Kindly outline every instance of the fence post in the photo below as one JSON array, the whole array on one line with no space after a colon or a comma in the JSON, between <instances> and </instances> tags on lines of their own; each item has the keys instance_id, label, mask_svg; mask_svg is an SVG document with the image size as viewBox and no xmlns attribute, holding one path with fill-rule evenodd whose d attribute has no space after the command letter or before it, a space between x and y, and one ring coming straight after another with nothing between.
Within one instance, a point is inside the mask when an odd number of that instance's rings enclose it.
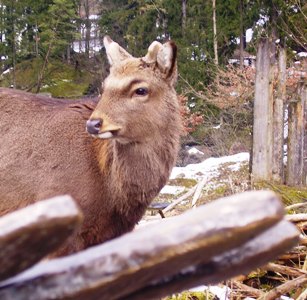
<instances>
[{"instance_id":1,"label":"fence post","mask_svg":"<svg viewBox=\"0 0 307 300\"><path fill-rule=\"evenodd\" d=\"M304 128L307 124L304 124L304 112L306 100L306 88L302 82L300 82L298 87L296 95L296 99L290 101L288 109L288 145L287 149L288 151L287 164L286 183L291 186L297 186L302 185L305 180L303 179L304 175L303 175L306 170L306 159L304 159L304 139L304 135L306 135Z\"/></svg>"},{"instance_id":2,"label":"fence post","mask_svg":"<svg viewBox=\"0 0 307 300\"><path fill-rule=\"evenodd\" d=\"M284 168L283 164L284 150L283 148L284 144L284 104L286 100L286 49L280 45L278 59L278 77L277 94L273 101L273 142L272 165L272 179L277 183L282 184L284 181Z\"/></svg>"},{"instance_id":3,"label":"fence post","mask_svg":"<svg viewBox=\"0 0 307 300\"><path fill-rule=\"evenodd\" d=\"M255 90L254 112L253 135L253 143L252 166L252 181L255 182L262 180L271 180L272 176L273 130L273 87L275 55L275 44L267 38L264 38L259 41L257 52Z\"/></svg>"},{"instance_id":4,"label":"fence post","mask_svg":"<svg viewBox=\"0 0 307 300\"><path fill-rule=\"evenodd\" d=\"M302 184L305 186L307 186L307 86L306 84L302 84L301 97L304 107L304 119L303 130L304 134L303 139L304 139L303 146L303 173Z\"/></svg>"}]
</instances>

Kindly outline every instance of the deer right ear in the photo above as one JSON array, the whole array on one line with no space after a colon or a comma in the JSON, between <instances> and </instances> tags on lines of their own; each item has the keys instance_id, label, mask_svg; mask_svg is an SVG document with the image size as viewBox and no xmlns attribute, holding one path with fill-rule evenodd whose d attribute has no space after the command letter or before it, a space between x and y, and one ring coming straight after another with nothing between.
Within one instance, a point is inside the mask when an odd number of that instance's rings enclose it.
<instances>
[{"instance_id":1,"label":"deer right ear","mask_svg":"<svg viewBox=\"0 0 307 300\"><path fill-rule=\"evenodd\" d=\"M103 41L106 51L107 56L110 66L112 66L128 58L133 57L117 43L112 40L109 36L105 36L103 40Z\"/></svg>"}]
</instances>

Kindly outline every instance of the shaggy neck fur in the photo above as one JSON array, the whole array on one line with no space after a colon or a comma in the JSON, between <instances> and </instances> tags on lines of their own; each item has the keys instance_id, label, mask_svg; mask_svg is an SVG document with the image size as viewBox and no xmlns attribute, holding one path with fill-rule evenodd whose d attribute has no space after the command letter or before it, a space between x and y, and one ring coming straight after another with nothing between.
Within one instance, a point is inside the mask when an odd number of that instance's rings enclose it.
<instances>
[{"instance_id":1,"label":"shaggy neck fur","mask_svg":"<svg viewBox=\"0 0 307 300\"><path fill-rule=\"evenodd\" d=\"M122 215L128 216L135 213L136 208L141 209L138 218L140 218L148 205L159 192L167 181L175 162L179 138L179 133L175 135L169 135L166 131L163 140L158 141L154 139L148 140L144 143L135 143L121 144L115 140L107 141L100 141L100 152L103 153L107 149L107 157L100 157L100 169L105 171L108 179L107 187L110 191L109 195L112 195L112 206L114 205L115 210Z\"/></svg>"}]
</instances>

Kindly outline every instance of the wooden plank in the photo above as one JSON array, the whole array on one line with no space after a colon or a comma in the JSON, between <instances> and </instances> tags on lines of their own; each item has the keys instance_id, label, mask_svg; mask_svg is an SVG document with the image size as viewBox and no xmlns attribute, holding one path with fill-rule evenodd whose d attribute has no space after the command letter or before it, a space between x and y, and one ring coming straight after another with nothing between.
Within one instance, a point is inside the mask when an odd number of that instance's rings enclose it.
<instances>
[{"instance_id":1,"label":"wooden plank","mask_svg":"<svg viewBox=\"0 0 307 300\"><path fill-rule=\"evenodd\" d=\"M156 299L165 296L200 285L204 285L216 284L235 276L248 273L254 269L274 259L278 256L297 244L298 240L298 233L295 226L285 221L282 221L239 247L229 251L227 251L220 255L214 256L207 264L201 264L191 267L190 270L183 270L174 276L166 278L161 278L159 282L153 283L121 299L129 300Z\"/></svg>"},{"instance_id":2,"label":"wooden plank","mask_svg":"<svg viewBox=\"0 0 307 300\"><path fill-rule=\"evenodd\" d=\"M283 216L283 207L274 193L267 191L253 191L217 200L208 204L174 218L166 219L162 222L150 225L99 246L94 247L71 256L41 263L28 271L0 285L0 298L4 300L8 299L23 300L31 298L31 300L40 299L118 299L140 290L164 278L175 276L192 266L209 264L212 259L230 250L239 247L281 220ZM257 260L253 260L252 266L257 265ZM279 236L287 235L282 231ZM297 240L298 231L294 232ZM268 244L269 239L265 239Z\"/></svg>"},{"instance_id":3,"label":"wooden plank","mask_svg":"<svg viewBox=\"0 0 307 300\"><path fill-rule=\"evenodd\" d=\"M287 80L286 65L287 60L286 53L286 49L280 45L278 59L278 79L277 94L273 101L273 141L272 148L273 146L272 161L272 178L276 183L283 184L284 182L284 166L283 162L284 154L284 104L286 101L286 78Z\"/></svg>"},{"instance_id":4,"label":"wooden plank","mask_svg":"<svg viewBox=\"0 0 307 300\"><path fill-rule=\"evenodd\" d=\"M272 161L273 129L273 78L274 71L271 59L276 54L274 53L275 48L272 41L267 38L264 38L259 41L257 52L255 88L254 112L253 135L252 173L252 181L255 182L263 180L271 180L272 176Z\"/></svg>"},{"instance_id":5,"label":"wooden plank","mask_svg":"<svg viewBox=\"0 0 307 300\"><path fill-rule=\"evenodd\" d=\"M305 136L304 127L305 127L304 120L304 102L305 100L302 93L303 85L301 84L298 88L296 99L294 99L289 103L288 110L288 148L287 146L288 153L287 162L286 183L291 186L298 186L302 185L303 181L304 159L303 152L304 154L304 134Z\"/></svg>"},{"instance_id":6,"label":"wooden plank","mask_svg":"<svg viewBox=\"0 0 307 300\"><path fill-rule=\"evenodd\" d=\"M70 196L61 196L42 201L6 215L0 218L0 281L17 274L22 271L28 268L59 247L72 233L82 221L81 213Z\"/></svg>"}]
</instances>

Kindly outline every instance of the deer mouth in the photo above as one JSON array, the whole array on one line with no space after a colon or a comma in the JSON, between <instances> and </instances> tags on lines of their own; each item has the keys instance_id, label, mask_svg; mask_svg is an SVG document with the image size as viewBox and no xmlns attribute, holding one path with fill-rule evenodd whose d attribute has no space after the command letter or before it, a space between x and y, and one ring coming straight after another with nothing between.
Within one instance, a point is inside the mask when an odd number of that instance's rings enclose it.
<instances>
[{"instance_id":1,"label":"deer mouth","mask_svg":"<svg viewBox=\"0 0 307 300\"><path fill-rule=\"evenodd\" d=\"M111 130L109 131L105 131L91 136L93 136L97 138L104 139L108 139L117 137L119 130Z\"/></svg>"}]
</instances>

